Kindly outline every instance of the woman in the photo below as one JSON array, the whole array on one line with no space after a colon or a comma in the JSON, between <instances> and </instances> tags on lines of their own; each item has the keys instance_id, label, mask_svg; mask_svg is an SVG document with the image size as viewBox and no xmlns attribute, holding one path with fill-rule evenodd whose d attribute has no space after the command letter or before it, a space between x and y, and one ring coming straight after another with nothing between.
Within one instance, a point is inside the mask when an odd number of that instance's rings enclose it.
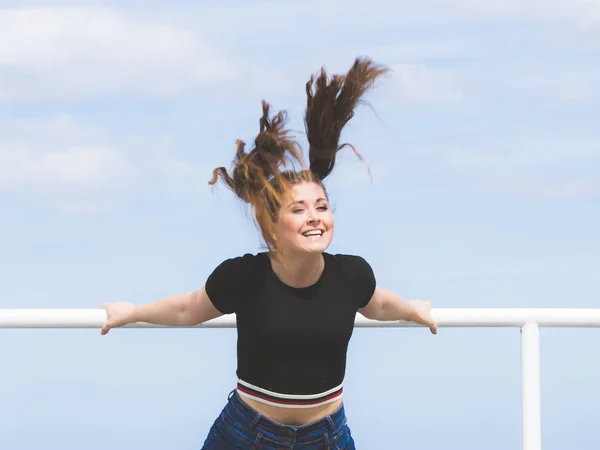
<instances>
[{"instance_id":1,"label":"woman","mask_svg":"<svg viewBox=\"0 0 600 450\"><path fill-rule=\"evenodd\" d=\"M269 105L263 102L263 113L254 149L246 154L244 142L238 141L232 176L222 167L215 169L210 185L221 178L239 197L253 207L256 220L267 247L267 252L245 255L224 261L209 275L204 287L193 293L178 295L140 306L121 302L105 304L108 318L101 331L104 335L112 328L135 322L180 326L193 326L229 313L236 313L238 337L237 369L238 383L206 438L203 449L354 449L354 442L346 420L342 397L347 348L357 312L373 320L408 320L427 326L435 335L437 328L430 315L430 302L406 302L394 293L378 288L370 265L360 256L326 253L334 234L334 222L323 181L333 170L342 127L350 120L361 97L386 70L367 59L357 59L347 75L328 78L324 70L308 81L305 123L309 147L309 169L280 171L280 167L303 162L297 145L289 137L283 112L269 118Z\"/></svg>"}]
</instances>

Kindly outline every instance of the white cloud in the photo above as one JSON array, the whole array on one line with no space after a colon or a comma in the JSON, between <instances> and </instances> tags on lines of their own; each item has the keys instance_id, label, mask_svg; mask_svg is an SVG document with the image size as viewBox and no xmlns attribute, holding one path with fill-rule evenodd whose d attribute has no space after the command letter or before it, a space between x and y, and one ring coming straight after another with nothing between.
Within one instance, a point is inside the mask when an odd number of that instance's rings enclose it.
<instances>
[{"instance_id":1,"label":"white cloud","mask_svg":"<svg viewBox=\"0 0 600 450\"><path fill-rule=\"evenodd\" d=\"M573 20L582 24L592 16L598 17L599 5L595 0L530 0L526 2L519 0L489 0L485 1L473 0L425 0L415 5L415 10L425 11L430 10L432 15L437 16L455 17L497 20L497 19L514 20ZM405 4L410 3L405 0Z\"/></svg>"},{"instance_id":2,"label":"white cloud","mask_svg":"<svg viewBox=\"0 0 600 450\"><path fill-rule=\"evenodd\" d=\"M272 30L283 31L290 28L312 28L333 27L353 30L356 25L372 28L388 25L419 21L425 18L432 19L507 20L545 20L568 21L583 25L599 17L600 6L596 0L530 0L526 2L519 0L424 0L417 2L406 0L373 0L366 2L359 0L346 0L341 7L339 0L300 0L279 2L276 9L273 2L269 0L247 1L246 0L211 2L194 5L186 5L185 15L191 20L202 20L203 24L211 21L215 27L227 22L237 31L244 34L267 33ZM254 23L253 27L239 27L242 23ZM172 16L182 16L175 11ZM236 11L236 15L229 14L232 10ZM143 9L147 10L146 2Z\"/></svg>"},{"instance_id":3,"label":"white cloud","mask_svg":"<svg viewBox=\"0 0 600 450\"><path fill-rule=\"evenodd\" d=\"M228 64L218 53L218 49L187 30L170 26L144 22L106 8L66 7L60 8L6 9L0 11L0 99L90 96L128 92L156 95L168 95L188 89L206 86L230 76L231 70Z\"/></svg>"},{"instance_id":4,"label":"white cloud","mask_svg":"<svg viewBox=\"0 0 600 450\"><path fill-rule=\"evenodd\" d=\"M209 36L217 30L222 38L229 36L234 40L238 37L264 35L273 37L272 33L280 33L275 36L276 41L290 39L290 31L319 29L323 35L333 30L353 30L356 25L370 29L429 20L525 20L566 22L576 24L583 29L595 25L600 18L600 3L596 0L504 0L424 0L417 2L406 0L373 0L366 2L359 0L346 0L341 8L338 0L299 0L279 2L276 8L271 0L237 0L202 2L175 1L170 4L181 7L165 7L165 3L155 0L140 2L123 2L104 0L89 0L85 2L74 0L14 0L13 5L24 7L76 7L83 4L97 8L117 8L131 12L137 16L152 17L156 20L166 19L173 23L185 24L188 29L199 27Z\"/></svg>"},{"instance_id":5,"label":"white cloud","mask_svg":"<svg viewBox=\"0 0 600 450\"><path fill-rule=\"evenodd\" d=\"M200 177L201 173L167 149L159 147L154 150L144 143L138 144L143 150L114 138L99 130L78 126L71 118L62 116L52 119L19 121L0 125L0 194L23 195L50 203L66 213L78 212L88 214L94 211L112 212L114 201L125 192L148 183L166 183L190 187L208 179L209 171Z\"/></svg>"},{"instance_id":6,"label":"white cloud","mask_svg":"<svg viewBox=\"0 0 600 450\"><path fill-rule=\"evenodd\" d=\"M172 151L159 150L152 153L146 162L143 166L143 182L147 182L155 184L157 181L173 187L179 187L185 189L193 189L197 191L207 193L209 187L208 182L211 178L214 167L209 167L205 164L201 163L192 164L183 157L175 155Z\"/></svg>"},{"instance_id":7,"label":"white cloud","mask_svg":"<svg viewBox=\"0 0 600 450\"><path fill-rule=\"evenodd\" d=\"M370 54L378 61L394 65L396 85L390 88L404 101L429 102L448 102L461 101L473 94L473 86L478 86L482 92L502 69L493 64L493 73L483 73L485 80L466 79L467 74L477 74L477 68L467 71L427 66L427 58L482 57L490 50L482 43L469 41L470 36L440 34L416 37L411 33L425 23L430 27L441 20L480 20L491 19L532 20L573 24L587 33L598 28L598 3L587 0L482 1L466 0L427 0L420 2L377 0L367 3L350 0L341 8L334 0L318 0L318 15L308 13L317 7L316 0L283 2L275 9L272 2L263 0L248 2L220 2L166 9L162 3L151 2L140 9L139 5L112 2L94 2L96 6L32 7L0 10L0 101L39 98L75 98L130 93L155 96L166 96L204 89L210 95L218 87L219 96L237 96L250 92L271 97L300 89L306 77L325 63L331 71L345 70L356 53ZM598 94L594 86L598 77L579 71L557 74L550 72L543 74L519 68L517 78L527 89L569 100L587 99ZM405 23L411 26L403 38L392 40L395 44L347 45L338 37L357 26L381 34ZM289 43L296 50L300 38L311 51L293 57L284 50ZM48 2L22 1L16 4L34 5ZM274 50L280 56L274 61ZM339 49L332 54L332 45Z\"/></svg>"},{"instance_id":8,"label":"white cloud","mask_svg":"<svg viewBox=\"0 0 600 450\"><path fill-rule=\"evenodd\" d=\"M226 22L237 33L244 35L268 34L272 32L282 32L281 39L289 37L285 32L291 29L298 30L321 30L322 34L334 29L353 33L359 25L362 31L403 24L411 24L429 20L476 20L493 21L500 20L523 21L553 21L573 24L583 29L600 18L600 5L597 0L488 0L424 0L417 2L406 0L373 0L366 2L359 0L346 0L341 7L339 0L300 0L281 2L275 8L273 2L269 0L247 1L246 0L213 2L187 6L185 13L187 20L175 11L171 13L171 17L190 23L199 21L204 26L222 27ZM230 14L231 10L236 11L235 15ZM245 26L252 22L252 27Z\"/></svg>"},{"instance_id":9,"label":"white cloud","mask_svg":"<svg viewBox=\"0 0 600 450\"><path fill-rule=\"evenodd\" d=\"M26 120L0 125L0 191L22 194L60 198L76 195L88 198L98 195L102 195L133 184L139 175L139 170L124 150L99 131L89 128L78 127L70 118L64 116L44 121Z\"/></svg>"},{"instance_id":10,"label":"white cloud","mask_svg":"<svg viewBox=\"0 0 600 450\"><path fill-rule=\"evenodd\" d=\"M504 172L486 173L467 173L450 181L465 190L507 195L518 197L565 199L574 198L583 198L596 197L600 195L600 178L582 175L541 173L528 173L518 172L513 174Z\"/></svg>"},{"instance_id":11,"label":"white cloud","mask_svg":"<svg viewBox=\"0 0 600 450\"><path fill-rule=\"evenodd\" d=\"M562 198L595 196L600 194L600 140L591 138L578 140L543 138L516 137L497 142L491 139L474 142L466 142L462 145L440 145L436 148L430 147L412 148L411 152L417 171L433 185L442 186L455 186L468 191L481 191L521 196Z\"/></svg>"},{"instance_id":12,"label":"white cloud","mask_svg":"<svg viewBox=\"0 0 600 450\"><path fill-rule=\"evenodd\" d=\"M477 170L511 172L518 170L537 170L542 167L549 168L563 168L570 166L580 167L593 162L600 165L600 143L599 139L577 140L542 138L508 138L500 142L495 141L490 138L469 142L462 145L445 145L435 148L422 148L414 154L424 155L447 167L458 170Z\"/></svg>"},{"instance_id":13,"label":"white cloud","mask_svg":"<svg viewBox=\"0 0 600 450\"><path fill-rule=\"evenodd\" d=\"M456 70L432 68L424 65L403 64L391 66L391 76L390 89L399 96L401 100L417 102L452 102L465 100L468 94L465 81L465 75Z\"/></svg>"},{"instance_id":14,"label":"white cloud","mask_svg":"<svg viewBox=\"0 0 600 450\"><path fill-rule=\"evenodd\" d=\"M439 59L457 59L468 58L470 59L480 57L486 53L486 49L482 47L481 42L475 42L469 37L452 35L432 36L428 34L415 37L409 37L374 47L366 47L362 50L357 51L360 54L368 54L376 61L387 61L420 62L424 60Z\"/></svg>"},{"instance_id":15,"label":"white cloud","mask_svg":"<svg viewBox=\"0 0 600 450\"><path fill-rule=\"evenodd\" d=\"M600 89L598 89L598 80L600 80L600 72L596 66L588 64L582 65L576 63L566 67L557 65L555 61L551 63L540 63L535 66L531 64L507 68L506 72L512 74L499 81L511 90L515 89L519 93L540 98L553 99L565 102L577 102L594 100L600 96Z\"/></svg>"},{"instance_id":16,"label":"white cloud","mask_svg":"<svg viewBox=\"0 0 600 450\"><path fill-rule=\"evenodd\" d=\"M562 67L553 59L544 66L535 66L547 56L532 56L519 46L521 41L534 47L538 44L525 30L517 38L504 36L497 40L469 43L469 33L453 33L444 20L457 18L465 21L487 19L529 20L548 21L547 31L562 21L598 30L596 3L583 0L488 1L460 0L415 2L378 0L368 3L350 0L340 9L338 1L322 0L315 15L316 0L283 2L275 8L271 1L245 2L220 2L166 9L162 3L153 2L134 12L139 6L113 3L114 8L134 8L127 13L103 7L54 7L0 10L0 98L74 97L128 93L167 95L209 87L213 93L218 82L220 95L239 96L232 84L256 91L278 104L277 94L303 96L302 86L309 74L325 63L330 72L345 71L355 54L370 54L378 61L391 65L392 72L373 93L406 103L459 102L486 95L516 99L538 95L551 96L570 101L597 98L599 71L591 67ZM169 153L138 157L125 145L67 121L30 124L27 132L9 142L4 126L0 143L5 168L0 167L0 186L32 189L36 186L59 186L63 189L117 189L153 178L187 184L204 183L211 169L194 167ZM539 187L540 183L527 181L539 167L597 163L597 143L543 141L466 142L466 146L413 152L436 165L457 174L482 173L501 184ZM559 184L550 185L546 192L593 192L596 186L564 168ZM430 59L463 58L470 61L459 69L430 64ZM354 33L359 24L374 32L373 39L344 39L344 33ZM410 23L412 27L387 40L388 32L399 23ZM507 42L518 51L509 56L497 46ZM525 182L513 182L509 176L517 169ZM307 53L295 54L300 42L306 42ZM429 34L435 23L446 25ZM293 43L292 52L283 51L288 43ZM226 46L229 57L219 56ZM68 137L64 139L57 135L61 131Z\"/></svg>"},{"instance_id":17,"label":"white cloud","mask_svg":"<svg viewBox=\"0 0 600 450\"><path fill-rule=\"evenodd\" d=\"M135 173L134 167L118 149L107 147L72 147L56 152L38 152L25 142L3 142L0 148L0 187L25 187L32 188L57 187L99 190L127 183Z\"/></svg>"}]
</instances>

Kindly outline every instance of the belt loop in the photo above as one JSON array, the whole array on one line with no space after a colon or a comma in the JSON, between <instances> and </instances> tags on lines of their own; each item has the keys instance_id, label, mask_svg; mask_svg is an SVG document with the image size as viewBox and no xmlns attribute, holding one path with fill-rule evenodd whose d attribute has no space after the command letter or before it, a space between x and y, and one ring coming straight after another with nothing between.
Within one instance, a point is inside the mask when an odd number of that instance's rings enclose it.
<instances>
[{"instance_id":1,"label":"belt loop","mask_svg":"<svg viewBox=\"0 0 600 450\"><path fill-rule=\"evenodd\" d=\"M324 442L326 450L330 450L329 441L329 436L327 432L325 432L323 438L324 436Z\"/></svg>"},{"instance_id":2,"label":"belt loop","mask_svg":"<svg viewBox=\"0 0 600 450\"><path fill-rule=\"evenodd\" d=\"M236 390L237 389L235 389L231 391L228 396L227 400L230 401L234 394L235 394Z\"/></svg>"},{"instance_id":3,"label":"belt loop","mask_svg":"<svg viewBox=\"0 0 600 450\"><path fill-rule=\"evenodd\" d=\"M252 421L250 425L251 428L254 428L258 423L263 416L259 413L257 413Z\"/></svg>"},{"instance_id":4,"label":"belt loop","mask_svg":"<svg viewBox=\"0 0 600 450\"><path fill-rule=\"evenodd\" d=\"M327 415L326 418L330 428L330 431L335 431L334 429L335 425L333 421L333 420L330 415Z\"/></svg>"}]
</instances>

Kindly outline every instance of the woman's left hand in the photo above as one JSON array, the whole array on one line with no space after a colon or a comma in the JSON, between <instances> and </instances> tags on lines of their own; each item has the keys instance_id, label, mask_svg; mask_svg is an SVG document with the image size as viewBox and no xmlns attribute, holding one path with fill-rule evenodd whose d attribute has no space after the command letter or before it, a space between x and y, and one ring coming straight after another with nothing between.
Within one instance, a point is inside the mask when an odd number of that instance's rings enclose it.
<instances>
[{"instance_id":1,"label":"woman's left hand","mask_svg":"<svg viewBox=\"0 0 600 450\"><path fill-rule=\"evenodd\" d=\"M416 315L413 321L419 324L429 327L432 334L437 334L437 326L433 320L430 313L431 309L431 303L428 301L416 300L407 302L412 305L415 310Z\"/></svg>"}]
</instances>

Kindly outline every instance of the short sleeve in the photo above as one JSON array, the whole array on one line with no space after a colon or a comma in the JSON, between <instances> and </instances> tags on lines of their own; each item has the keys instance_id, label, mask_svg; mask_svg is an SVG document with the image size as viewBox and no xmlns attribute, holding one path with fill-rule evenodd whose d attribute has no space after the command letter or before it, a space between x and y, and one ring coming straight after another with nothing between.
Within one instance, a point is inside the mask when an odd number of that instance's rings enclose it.
<instances>
[{"instance_id":1,"label":"short sleeve","mask_svg":"<svg viewBox=\"0 0 600 450\"><path fill-rule=\"evenodd\" d=\"M376 288L376 278L373 270L370 264L363 258L359 256L347 256L347 266L350 272L346 274L352 284L353 290L356 294L357 305L357 309L364 308L368 304L374 293Z\"/></svg>"},{"instance_id":2,"label":"short sleeve","mask_svg":"<svg viewBox=\"0 0 600 450\"><path fill-rule=\"evenodd\" d=\"M217 266L209 276L205 284L205 289L209 298L215 307L224 314L228 314L235 313L238 309L241 300L248 295L248 285L250 281L251 283L253 255L248 254L243 256L227 259Z\"/></svg>"}]
</instances>

